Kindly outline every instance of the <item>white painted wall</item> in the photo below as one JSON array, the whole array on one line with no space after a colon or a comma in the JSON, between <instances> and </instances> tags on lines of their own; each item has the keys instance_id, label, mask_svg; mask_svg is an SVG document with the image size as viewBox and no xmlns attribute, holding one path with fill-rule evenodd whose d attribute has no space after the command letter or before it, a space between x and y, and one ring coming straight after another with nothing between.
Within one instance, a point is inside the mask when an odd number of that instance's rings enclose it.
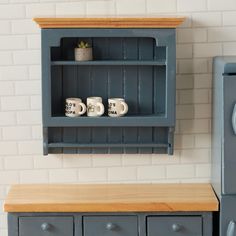
<instances>
[{"instance_id":1,"label":"white painted wall","mask_svg":"<svg viewBox=\"0 0 236 236\"><path fill-rule=\"evenodd\" d=\"M66 0L0 0L0 206L1 208L9 185L21 183L53 183L62 182L66 183L107 182L209 182L210 172L210 149L211 141L210 130L211 108L211 77L212 57L216 55L227 55L236 54L236 0L230 0L102 0L82 0L78 1ZM176 14L188 17L184 25L177 30L177 126L175 142L175 153L174 157L163 155L84 155L79 156L59 155L42 156L41 116L40 59L40 30L32 20L33 16L54 16L58 15L71 16L102 15L125 15L145 15ZM0 236L7 236L6 214L0 212Z\"/></svg>"}]
</instances>

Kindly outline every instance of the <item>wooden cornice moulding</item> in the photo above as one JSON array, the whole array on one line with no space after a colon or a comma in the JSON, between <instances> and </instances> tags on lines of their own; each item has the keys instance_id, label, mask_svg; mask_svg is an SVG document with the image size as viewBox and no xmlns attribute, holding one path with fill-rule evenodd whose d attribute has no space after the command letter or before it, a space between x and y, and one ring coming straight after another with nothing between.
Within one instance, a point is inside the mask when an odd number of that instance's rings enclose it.
<instances>
[{"instance_id":1,"label":"wooden cornice moulding","mask_svg":"<svg viewBox=\"0 0 236 236\"><path fill-rule=\"evenodd\" d=\"M12 186L4 204L4 211L7 212L153 212L202 211L218 211L218 201L210 184L114 184L68 185L50 184L46 185L39 184L37 185L18 185Z\"/></svg>"},{"instance_id":2,"label":"wooden cornice moulding","mask_svg":"<svg viewBox=\"0 0 236 236\"><path fill-rule=\"evenodd\" d=\"M86 17L82 18L44 18L34 18L34 21L42 28L175 28L179 25L183 23L186 17L167 17L163 16L161 17L114 17L110 18L106 17L99 18L99 17L90 18Z\"/></svg>"}]
</instances>

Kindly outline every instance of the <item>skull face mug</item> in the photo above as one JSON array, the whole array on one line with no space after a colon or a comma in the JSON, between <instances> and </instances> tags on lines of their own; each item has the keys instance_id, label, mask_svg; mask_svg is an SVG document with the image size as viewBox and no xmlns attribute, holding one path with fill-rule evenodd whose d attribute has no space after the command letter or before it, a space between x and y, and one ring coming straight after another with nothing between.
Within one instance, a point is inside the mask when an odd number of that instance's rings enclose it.
<instances>
[{"instance_id":1,"label":"skull face mug","mask_svg":"<svg viewBox=\"0 0 236 236\"><path fill-rule=\"evenodd\" d=\"M100 97L88 97L87 100L87 116L93 117L97 117L103 115L104 113L104 106L102 102L102 98Z\"/></svg>"}]
</instances>

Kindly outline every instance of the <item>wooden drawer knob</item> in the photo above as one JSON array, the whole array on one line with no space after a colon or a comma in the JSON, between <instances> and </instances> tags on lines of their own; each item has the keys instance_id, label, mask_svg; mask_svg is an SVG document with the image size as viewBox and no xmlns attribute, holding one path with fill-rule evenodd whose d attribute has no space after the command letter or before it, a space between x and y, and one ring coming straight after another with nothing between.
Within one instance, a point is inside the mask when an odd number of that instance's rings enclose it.
<instances>
[{"instance_id":1,"label":"wooden drawer knob","mask_svg":"<svg viewBox=\"0 0 236 236\"><path fill-rule=\"evenodd\" d=\"M175 232L179 232L182 228L182 226L178 224L173 224L172 226L172 230Z\"/></svg>"},{"instance_id":2,"label":"wooden drawer knob","mask_svg":"<svg viewBox=\"0 0 236 236\"><path fill-rule=\"evenodd\" d=\"M106 228L108 230L114 230L116 227L117 226L113 223L107 223Z\"/></svg>"},{"instance_id":3,"label":"wooden drawer knob","mask_svg":"<svg viewBox=\"0 0 236 236\"><path fill-rule=\"evenodd\" d=\"M41 225L41 229L44 231L48 231L50 228L50 224L48 223L44 223Z\"/></svg>"}]
</instances>

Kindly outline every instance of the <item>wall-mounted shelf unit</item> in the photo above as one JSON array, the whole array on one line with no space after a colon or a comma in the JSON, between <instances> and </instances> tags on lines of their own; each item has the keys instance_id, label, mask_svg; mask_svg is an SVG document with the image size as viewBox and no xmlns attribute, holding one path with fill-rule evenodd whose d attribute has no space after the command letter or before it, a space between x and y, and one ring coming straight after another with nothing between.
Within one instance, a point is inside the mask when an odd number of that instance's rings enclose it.
<instances>
[{"instance_id":1,"label":"wall-mounted shelf unit","mask_svg":"<svg viewBox=\"0 0 236 236\"><path fill-rule=\"evenodd\" d=\"M175 59L175 27L183 22L184 18L75 18L36 18L35 20L42 28L42 80L44 147L44 154L53 153L164 153L173 154L173 141L175 122ZM129 111L124 117L114 118L108 117L107 112L102 117L89 117L85 116L74 118L69 118L64 116L64 102L67 97L80 97L85 102L88 96L101 96L107 111L107 99L111 97L124 97L129 107ZM74 58L74 49L77 43L82 40L92 44L94 61L77 62Z\"/></svg>"}]
</instances>

